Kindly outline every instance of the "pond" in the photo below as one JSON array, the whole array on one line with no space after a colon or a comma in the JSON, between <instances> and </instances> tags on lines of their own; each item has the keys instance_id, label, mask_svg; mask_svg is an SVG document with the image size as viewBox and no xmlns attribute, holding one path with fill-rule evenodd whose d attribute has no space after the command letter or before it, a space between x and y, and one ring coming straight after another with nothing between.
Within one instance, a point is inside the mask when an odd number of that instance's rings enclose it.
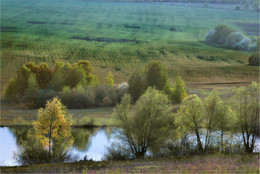
<instances>
[{"instance_id":1,"label":"pond","mask_svg":"<svg viewBox=\"0 0 260 174\"><path fill-rule=\"evenodd\" d=\"M111 127L105 128L73 128L72 132L74 139L74 143L73 147L69 152L74 155L78 156L80 161L87 155L87 160L101 161L105 154L108 146L109 148L113 142L120 142L116 136L116 129ZM31 127L0 127L0 166L12 166L19 165L14 158L15 152L19 152L20 148L22 148L22 141L27 139L26 138L28 131ZM256 140L256 147L254 152L260 152L260 140L258 137ZM194 135L190 135L189 140L194 146L196 143L196 139ZM235 141L241 141L241 136L233 135L236 136Z\"/></svg>"},{"instance_id":2,"label":"pond","mask_svg":"<svg viewBox=\"0 0 260 174\"><path fill-rule=\"evenodd\" d=\"M85 155L87 155L87 159L91 159L95 161L101 161L103 157L106 152L107 147L111 146L112 143L116 141L115 133L113 133L113 128L93 128L89 129L83 128L73 128L72 132L74 139L74 143L73 147L69 152L79 157L79 160L84 159ZM22 141L25 138L30 127L16 127L18 128L10 127L1 127L0 130L0 166L12 166L19 165L14 158L16 152L18 152L21 147Z\"/></svg>"}]
</instances>

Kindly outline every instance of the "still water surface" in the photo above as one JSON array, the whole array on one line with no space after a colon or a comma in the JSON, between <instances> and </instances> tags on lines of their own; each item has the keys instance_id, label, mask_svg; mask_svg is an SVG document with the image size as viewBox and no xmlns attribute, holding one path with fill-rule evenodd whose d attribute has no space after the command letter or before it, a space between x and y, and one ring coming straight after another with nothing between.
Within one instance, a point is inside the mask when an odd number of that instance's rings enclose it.
<instances>
[{"instance_id":1,"label":"still water surface","mask_svg":"<svg viewBox=\"0 0 260 174\"><path fill-rule=\"evenodd\" d=\"M73 147L69 152L79 157L79 159L83 159L85 155L87 155L87 159L91 159L95 161L100 161L103 157L106 152L107 147L111 146L112 142L116 142L116 136L112 128L96 128L92 129L78 128L73 128L74 143ZM16 152L18 152L21 147L21 141L26 135L28 131L29 127L24 127L14 128L4 127L0 129L0 166L12 166L19 165L14 158Z\"/></svg>"},{"instance_id":2,"label":"still water surface","mask_svg":"<svg viewBox=\"0 0 260 174\"><path fill-rule=\"evenodd\" d=\"M69 152L79 157L79 160L82 160L87 154L87 159L91 159L95 161L100 161L104 156L107 150L107 147L110 147L113 142L120 142L116 137L115 128L94 128L90 129L82 128L72 128L72 132L74 139L74 143L73 147ZM20 165L14 160L15 153L19 151L22 146L22 140L26 140L27 133L30 127L0 127L0 166L11 166ZM253 152L260 152L260 140L258 137L256 140L256 148ZM196 143L196 138L193 134L188 139L195 145ZM239 141L242 143L241 136L236 136L235 141ZM203 137L202 140L203 142Z\"/></svg>"}]
</instances>

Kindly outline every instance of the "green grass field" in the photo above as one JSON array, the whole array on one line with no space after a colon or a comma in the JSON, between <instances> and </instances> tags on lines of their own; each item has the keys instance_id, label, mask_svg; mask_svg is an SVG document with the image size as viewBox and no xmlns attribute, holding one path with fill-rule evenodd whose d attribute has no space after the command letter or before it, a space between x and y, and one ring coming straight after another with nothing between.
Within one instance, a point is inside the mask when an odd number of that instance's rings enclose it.
<instances>
[{"instance_id":1,"label":"green grass field","mask_svg":"<svg viewBox=\"0 0 260 174\"><path fill-rule=\"evenodd\" d=\"M14 74L16 69L23 64L32 61L38 63L45 62L52 65L57 60L75 62L82 59L89 60L93 64L96 73L102 81L110 69L114 75L116 83L127 81L131 73L141 66L145 65L149 60L154 59L160 60L166 64L171 79L180 74L187 81L197 81L243 79L248 81L258 79L258 68L247 66L247 58L252 53L213 47L208 45L203 42L206 33L219 24L226 24L236 30L252 36L258 28L252 28L259 20L257 12L249 11L239 11L227 9L213 9L164 5L153 3L104 2L72 1L56 1L30 0L26 1L18 0L1 0L1 9L1 78L3 87Z\"/></svg>"}]
</instances>

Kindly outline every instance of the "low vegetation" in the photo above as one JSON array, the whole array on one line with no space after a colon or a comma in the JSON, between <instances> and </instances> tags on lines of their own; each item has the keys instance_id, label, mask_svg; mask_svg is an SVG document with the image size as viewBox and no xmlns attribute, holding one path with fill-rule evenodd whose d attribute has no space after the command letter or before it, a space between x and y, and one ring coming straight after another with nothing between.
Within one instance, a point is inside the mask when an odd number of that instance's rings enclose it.
<instances>
[{"instance_id":1,"label":"low vegetation","mask_svg":"<svg viewBox=\"0 0 260 174\"><path fill-rule=\"evenodd\" d=\"M129 86L129 92L133 98L134 103L148 88L149 87L153 87L159 90L164 91L165 94L167 94L173 103L181 103L181 102L187 95L187 91L186 91L184 83L181 77L177 77L176 81L173 87L168 77L168 74L165 66L159 61L152 61L142 69L132 74L128 82Z\"/></svg>"},{"instance_id":2,"label":"low vegetation","mask_svg":"<svg viewBox=\"0 0 260 174\"><path fill-rule=\"evenodd\" d=\"M227 48L244 50L248 50L255 51L259 47L256 38L251 39L246 36L240 32L236 32L229 27L225 25L218 25L212 30L208 33L207 34L205 38L206 42L211 43L217 44Z\"/></svg>"},{"instance_id":3,"label":"low vegetation","mask_svg":"<svg viewBox=\"0 0 260 174\"><path fill-rule=\"evenodd\" d=\"M253 155L211 155L209 156L175 157L170 158L152 159L148 159L144 161L132 161L108 161L96 162L92 161L84 162L64 163L52 164L43 164L30 166L0 167L2 173L50 173L54 172L59 173L159 173L206 173L204 172L211 173L259 173L259 160L257 156Z\"/></svg>"},{"instance_id":4,"label":"low vegetation","mask_svg":"<svg viewBox=\"0 0 260 174\"><path fill-rule=\"evenodd\" d=\"M55 65L53 69L49 68L47 64L41 64L38 66L33 63L27 63L18 70L15 77L11 79L4 92L5 98L9 100L13 104L23 103L26 107L35 108L43 107L46 101L56 96L59 96L62 102L69 108L85 108L103 106L101 107L112 106L119 102L121 98L128 90L126 85L114 86L113 76L110 71L104 85L100 85L97 77L93 73L93 68L88 61L80 61L72 65L68 63L58 62Z\"/></svg>"}]
</instances>

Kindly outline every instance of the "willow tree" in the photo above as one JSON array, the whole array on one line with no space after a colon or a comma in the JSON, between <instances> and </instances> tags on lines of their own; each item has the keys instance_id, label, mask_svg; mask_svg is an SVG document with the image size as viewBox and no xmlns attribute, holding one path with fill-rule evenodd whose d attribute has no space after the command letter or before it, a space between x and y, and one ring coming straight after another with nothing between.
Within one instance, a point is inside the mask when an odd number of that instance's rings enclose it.
<instances>
[{"instance_id":1,"label":"willow tree","mask_svg":"<svg viewBox=\"0 0 260 174\"><path fill-rule=\"evenodd\" d=\"M193 134L194 133L197 139L198 151L200 152L204 152L203 144L202 144L200 128L204 127L203 126L203 113L204 115L203 108L203 104L201 100L198 96L194 94L195 95L190 95L189 97L185 98L181 105L179 110L177 114L176 120L175 120L177 125L178 125L180 131L185 135L192 133Z\"/></svg>"},{"instance_id":2,"label":"willow tree","mask_svg":"<svg viewBox=\"0 0 260 174\"><path fill-rule=\"evenodd\" d=\"M135 111L130 113L131 99L130 95L124 96L121 102L115 109L115 116L123 130L120 133L120 137L123 142L129 147L132 154L137 158L143 158L148 149L154 151L158 150L163 141L166 139L170 129L170 123L172 123L170 114L171 108L167 95L157 90L152 88L148 88L148 90L140 97L135 106Z\"/></svg>"},{"instance_id":3,"label":"willow tree","mask_svg":"<svg viewBox=\"0 0 260 174\"><path fill-rule=\"evenodd\" d=\"M234 102L234 111L236 112L237 124L238 122L240 133L241 131L244 146L247 153L252 153L255 147L255 143L257 134L259 133L257 127L259 123L259 92L260 87L259 83L253 82L250 86L246 87L241 87L237 89L236 95L233 104Z\"/></svg>"},{"instance_id":4,"label":"willow tree","mask_svg":"<svg viewBox=\"0 0 260 174\"><path fill-rule=\"evenodd\" d=\"M66 151L67 146L72 144L73 140L71 132L71 126L72 122L71 118L67 113L66 108L65 108L57 97L56 97L49 101L48 100L45 108L40 108L37 115L38 119L34 124L35 137L40 144L41 144L43 149L47 149L48 153L49 161L52 161L52 157L53 155L57 155L57 153L62 153L65 149Z\"/></svg>"}]
</instances>

